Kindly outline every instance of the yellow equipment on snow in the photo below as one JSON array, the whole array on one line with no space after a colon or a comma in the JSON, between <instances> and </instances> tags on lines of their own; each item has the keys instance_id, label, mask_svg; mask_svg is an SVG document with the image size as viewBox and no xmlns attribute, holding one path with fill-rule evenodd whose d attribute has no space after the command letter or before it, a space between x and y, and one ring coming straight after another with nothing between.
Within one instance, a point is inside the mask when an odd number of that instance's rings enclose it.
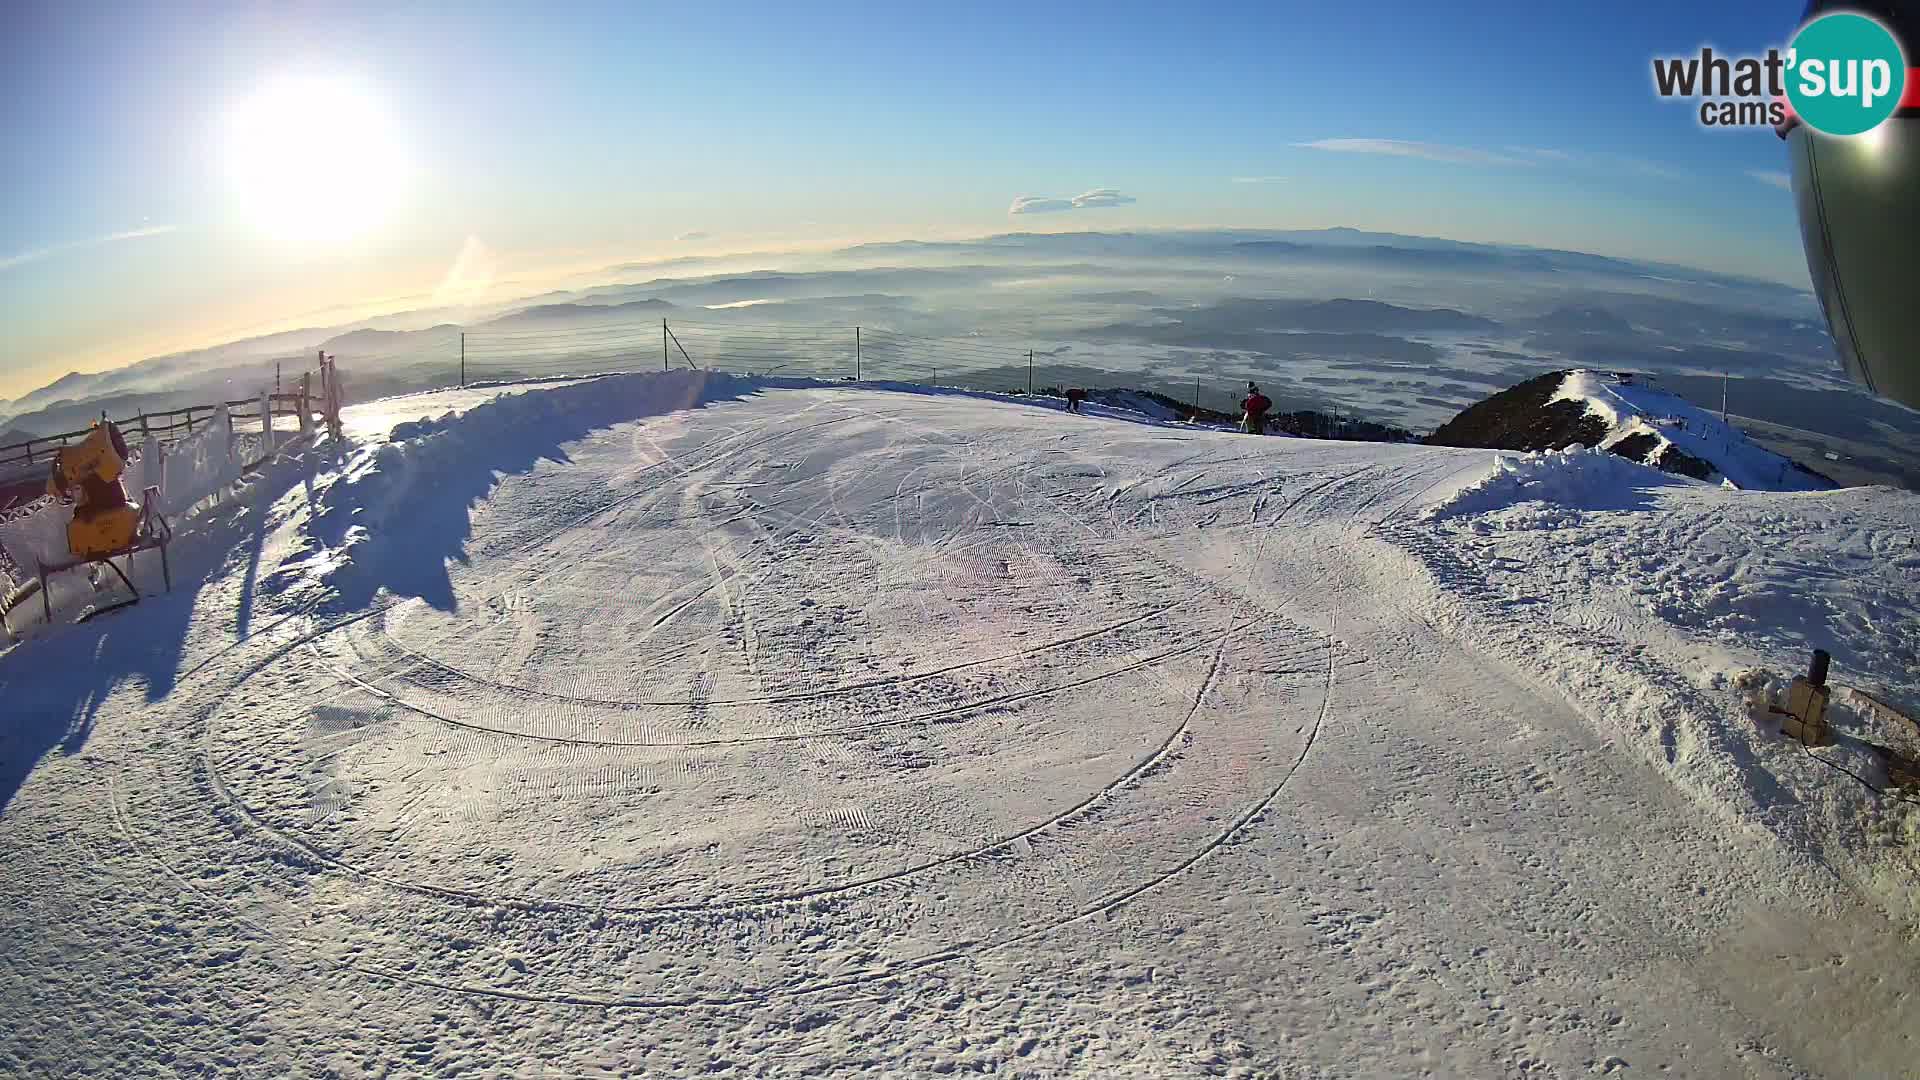
<instances>
[{"instance_id":1,"label":"yellow equipment on snow","mask_svg":"<svg viewBox=\"0 0 1920 1080\"><path fill-rule=\"evenodd\" d=\"M140 520L140 507L129 502L120 480L126 469L127 448L116 426L110 423L96 423L80 444L61 448L56 454L48 484L50 495L75 498L75 512L68 529L69 550L75 558L100 558L119 553L134 543Z\"/></svg>"},{"instance_id":2,"label":"yellow equipment on snow","mask_svg":"<svg viewBox=\"0 0 1920 1080\"><path fill-rule=\"evenodd\" d=\"M130 452L117 426L105 420L95 424L78 444L62 447L55 455L47 488L57 498L73 500L76 508L67 530L70 559L53 563L41 562L38 567L38 589L48 624L53 618L49 575L89 564L103 564L126 585L131 597L121 602L89 608L81 619L138 603L141 594L114 559L124 554L130 571L134 553L158 550L166 588L172 588L166 548L173 535L159 508L159 489L151 486L143 492L141 505L129 502L122 481ZM96 590L104 587L98 569L91 572Z\"/></svg>"}]
</instances>

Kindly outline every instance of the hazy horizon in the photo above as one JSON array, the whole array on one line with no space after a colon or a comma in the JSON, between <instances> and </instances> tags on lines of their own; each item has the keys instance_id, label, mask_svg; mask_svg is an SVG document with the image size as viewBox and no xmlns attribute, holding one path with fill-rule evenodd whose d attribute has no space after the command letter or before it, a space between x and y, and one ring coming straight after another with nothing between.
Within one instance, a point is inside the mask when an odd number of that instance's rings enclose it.
<instances>
[{"instance_id":1,"label":"hazy horizon","mask_svg":"<svg viewBox=\"0 0 1920 1080\"><path fill-rule=\"evenodd\" d=\"M1829 463L1858 481L1920 485L1910 446L1920 434L1920 415L1869 397L1844 378L1814 298L1804 290L1749 277L1572 251L1331 228L1314 230L1172 229L1001 232L973 239L869 242L828 250L619 263L548 276L472 275L462 288L397 299L376 316L337 322L323 313L292 331L141 362L98 375L69 376L0 408L0 429L39 435L78 429L105 409L117 417L254 394L280 370L302 371L316 347L335 355L355 402L471 381L520 380L655 368L663 361L662 319L673 327L671 362L752 374L901 381L1000 391L1071 385L1152 390L1186 401L1227 405L1248 380L1258 380L1285 410L1312 409L1428 432L1473 402L1549 370L1581 367L1638 372L1705 406L1727 397L1731 412L1787 452Z\"/></svg>"},{"instance_id":2,"label":"hazy horizon","mask_svg":"<svg viewBox=\"0 0 1920 1080\"><path fill-rule=\"evenodd\" d=\"M96 371L338 314L337 324L514 279L532 293L608 263L746 252L822 252L863 241L972 239L1009 231L1347 227L1651 260L1806 285L1780 143L1770 131L1712 132L1650 87L1648 57L1697 49L1750 50L1781 42L1798 22L1797 5L1714 2L1648 11L1571 11L1545 22L1520 5L1489 7L1473 20L1408 2L1372 9L1197 11L1170 25L1151 8L1115 5L1065 26L1031 21L1025 8L874 12L846 4L680 11L671 20L621 5L576 5L565 19L512 5L465 12L350 4L295 10L230 1L192 8L33 6L18 12L0 49L0 127L23 164L2 181L12 214L0 223L0 313L11 329L0 363L0 395L14 397L69 371ZM1433 56L1480 57L1449 75L1445 108L1426 108Z\"/></svg>"},{"instance_id":3,"label":"hazy horizon","mask_svg":"<svg viewBox=\"0 0 1920 1080\"><path fill-rule=\"evenodd\" d=\"M264 338L302 332L341 332L382 318L402 319L423 311L441 314L440 322L459 323L499 307L570 287L627 284L639 269L657 277L671 277L676 269L691 273L738 272L778 272L811 258L826 257L864 247L937 243L981 243L1017 236L1112 236L1220 232L1372 232L1358 226L1342 223L1285 230L1238 226L1156 226L1127 229L1016 228L978 235L847 238L831 245L644 254L540 270L509 270L497 254L465 249L432 289L290 313L181 340L172 346L94 366L53 364L17 372L0 366L0 401L17 400L72 374L104 375L149 361L181 356ZM1410 239L1522 249L1536 246L1430 234L1394 234ZM1700 273L1717 273L1709 268L1654 260L1630 260ZM1627 258L1613 253L1537 246L1540 251ZM1805 283L1778 282L1805 294ZM1767 278L1751 277L1754 281L1776 284Z\"/></svg>"}]
</instances>

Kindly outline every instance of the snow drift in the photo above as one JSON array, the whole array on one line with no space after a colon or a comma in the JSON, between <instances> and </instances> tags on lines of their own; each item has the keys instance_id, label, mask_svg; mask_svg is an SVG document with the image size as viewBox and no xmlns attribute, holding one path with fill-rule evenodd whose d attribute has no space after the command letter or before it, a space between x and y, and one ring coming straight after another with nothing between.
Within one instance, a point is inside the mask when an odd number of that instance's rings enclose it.
<instances>
[{"instance_id":1,"label":"snow drift","mask_svg":"<svg viewBox=\"0 0 1920 1080\"><path fill-rule=\"evenodd\" d=\"M1660 471L1597 448L1576 445L1563 450L1516 455L1497 455L1484 477L1463 487L1431 508L1429 516L1442 517L1469 515L1531 502L1548 504L1571 511L1636 508L1644 503L1637 495L1649 489L1681 482Z\"/></svg>"},{"instance_id":2,"label":"snow drift","mask_svg":"<svg viewBox=\"0 0 1920 1080\"><path fill-rule=\"evenodd\" d=\"M395 424L385 441L357 448L342 469L317 483L294 551L267 582L274 591L314 591L316 600L347 606L363 604L382 588L422 597L443 608L453 604L446 583L445 560L463 560L471 507L491 491L501 475L526 472L542 459L566 460L563 445L613 424L743 396L763 384L714 371L682 370L608 376L495 397L465 409Z\"/></svg>"}]
</instances>

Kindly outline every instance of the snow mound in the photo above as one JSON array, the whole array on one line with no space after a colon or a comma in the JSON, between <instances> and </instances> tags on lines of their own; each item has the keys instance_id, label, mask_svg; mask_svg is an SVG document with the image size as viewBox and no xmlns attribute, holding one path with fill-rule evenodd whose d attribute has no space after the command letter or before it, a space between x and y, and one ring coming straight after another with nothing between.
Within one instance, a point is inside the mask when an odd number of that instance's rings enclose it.
<instances>
[{"instance_id":1,"label":"snow mound","mask_svg":"<svg viewBox=\"0 0 1920 1080\"><path fill-rule=\"evenodd\" d=\"M615 375L496 397L466 408L394 424L385 441L359 447L340 470L316 483L299 543L266 583L274 593L314 592L316 601L359 605L382 587L447 604L445 560L463 560L471 507L491 491L502 475L527 472L542 459L565 460L564 445L613 424L741 397L765 386L765 382L700 369Z\"/></svg>"},{"instance_id":2,"label":"snow mound","mask_svg":"<svg viewBox=\"0 0 1920 1080\"><path fill-rule=\"evenodd\" d=\"M1429 516L1437 518L1470 515L1532 502L1542 503L1572 511L1633 508L1644 504L1644 491L1677 482L1664 473L1605 450L1575 445L1564 450L1496 455L1490 471L1481 479L1461 488L1429 509Z\"/></svg>"},{"instance_id":3,"label":"snow mound","mask_svg":"<svg viewBox=\"0 0 1920 1080\"><path fill-rule=\"evenodd\" d=\"M1587 414L1600 420L1607 428L1597 447L1664 470L1749 490L1788 491L1832 490L1835 482L1749 440L1746 435L1717 416L1675 395L1633 382L1631 378L1586 370L1569 371L1551 402L1570 401L1584 405Z\"/></svg>"}]
</instances>

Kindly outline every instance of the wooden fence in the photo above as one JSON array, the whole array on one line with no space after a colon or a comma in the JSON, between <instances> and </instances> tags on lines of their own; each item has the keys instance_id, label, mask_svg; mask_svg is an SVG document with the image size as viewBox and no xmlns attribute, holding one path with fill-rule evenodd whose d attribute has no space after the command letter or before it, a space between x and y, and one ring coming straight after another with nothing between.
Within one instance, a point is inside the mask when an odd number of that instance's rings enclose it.
<instances>
[{"instance_id":1,"label":"wooden fence","mask_svg":"<svg viewBox=\"0 0 1920 1080\"><path fill-rule=\"evenodd\" d=\"M259 423L262 434L275 419L292 418L304 429L317 420L330 426L337 424L339 403L333 388L332 357L325 357L317 370L301 373L298 390L266 393L258 397L145 413L114 421L131 444L158 437L163 445L184 440L214 421L220 407L226 407L230 436L241 422ZM60 448L85 437L90 429L82 429L0 446L0 472L49 463ZM319 393L314 393L313 376L319 374ZM262 422L263 400L271 418Z\"/></svg>"}]
</instances>

